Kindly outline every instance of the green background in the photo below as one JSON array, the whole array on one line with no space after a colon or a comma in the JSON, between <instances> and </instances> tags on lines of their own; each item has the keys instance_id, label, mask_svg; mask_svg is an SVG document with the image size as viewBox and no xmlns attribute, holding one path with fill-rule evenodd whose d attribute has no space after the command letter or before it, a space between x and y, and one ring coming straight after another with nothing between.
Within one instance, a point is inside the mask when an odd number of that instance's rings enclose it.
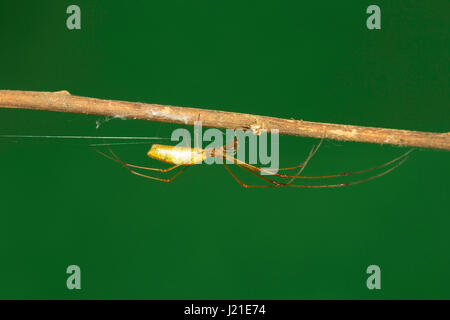
<instances>
[{"instance_id":1,"label":"green background","mask_svg":"<svg viewBox=\"0 0 450 320\"><path fill-rule=\"evenodd\" d=\"M242 189L220 165L192 167L170 185L133 176L117 164L100 156L86 146L91 141L0 139L0 298L125 299L343 299L450 298L449 152L418 149L402 167L378 180L347 188L314 190L291 188L269 189ZM449 1L192 1L5 1L0 2L0 89L49 91L68 90L74 95L216 109L314 121L440 132L449 132ZM95 126L100 117L35 111L0 109L0 134L138 136L169 136L176 125L116 119ZM364 169L389 160L408 150L403 148L326 140L304 173L312 175ZM319 140L284 136L280 138L281 167L300 163ZM145 157L149 145L116 146L117 154L131 162L157 166L161 165ZM382 30L366 29L366 8L373 3L382 7ZM66 289L66 268L73 263L82 269L82 291ZM78 3L82 13L82 29L71 31L66 28L66 7ZM381 291L366 289L366 268L373 263L381 267ZM242 172L238 172L247 182L258 182Z\"/></svg>"}]
</instances>

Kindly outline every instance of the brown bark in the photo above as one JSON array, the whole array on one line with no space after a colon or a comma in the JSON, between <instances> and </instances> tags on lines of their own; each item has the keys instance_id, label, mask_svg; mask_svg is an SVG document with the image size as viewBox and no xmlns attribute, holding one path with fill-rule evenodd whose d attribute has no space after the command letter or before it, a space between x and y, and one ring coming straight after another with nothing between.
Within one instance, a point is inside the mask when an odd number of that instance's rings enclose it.
<instances>
[{"instance_id":1,"label":"brown bark","mask_svg":"<svg viewBox=\"0 0 450 320\"><path fill-rule=\"evenodd\" d=\"M278 129L280 134L337 140L428 148L450 150L450 132L444 133L438 133L368 127L314 122L278 118L222 111L130 102L98 99L76 96L72 96L68 91L50 92L0 90L0 108L13 108L75 113L121 117L125 118L193 125L195 121L202 121L202 125L209 127L235 129L250 129L254 131Z\"/></svg>"}]
</instances>

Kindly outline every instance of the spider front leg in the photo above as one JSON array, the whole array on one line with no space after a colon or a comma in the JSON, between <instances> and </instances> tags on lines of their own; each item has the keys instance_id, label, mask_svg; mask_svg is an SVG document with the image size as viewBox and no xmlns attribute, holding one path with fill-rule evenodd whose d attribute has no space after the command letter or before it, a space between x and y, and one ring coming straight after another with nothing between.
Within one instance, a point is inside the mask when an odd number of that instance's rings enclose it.
<instances>
[{"instance_id":1,"label":"spider front leg","mask_svg":"<svg viewBox=\"0 0 450 320\"><path fill-rule=\"evenodd\" d=\"M251 165L238 164L239 167L266 181L272 183L272 185L247 185L240 181L234 173L230 170L226 164L224 164L227 170L240 185L246 188L256 187L259 188L289 187L304 188L336 188L354 185L370 181L381 177L385 175L394 170L404 163L409 157L405 156L398 162L392 167L376 175L371 176L365 179L355 181L347 183L332 184L316 185L301 185L293 184L290 182L284 183L280 183L265 177L255 171L254 170Z\"/></svg>"},{"instance_id":2,"label":"spider front leg","mask_svg":"<svg viewBox=\"0 0 450 320\"><path fill-rule=\"evenodd\" d=\"M237 182L243 187L246 188L271 188L280 186L279 184L272 180L273 183L276 183L276 185L248 185L243 183L230 169L226 163L223 164L225 168L235 180ZM270 180L270 179L259 176L265 180L267 179ZM252 171L251 171L252 173L254 172Z\"/></svg>"}]
</instances>

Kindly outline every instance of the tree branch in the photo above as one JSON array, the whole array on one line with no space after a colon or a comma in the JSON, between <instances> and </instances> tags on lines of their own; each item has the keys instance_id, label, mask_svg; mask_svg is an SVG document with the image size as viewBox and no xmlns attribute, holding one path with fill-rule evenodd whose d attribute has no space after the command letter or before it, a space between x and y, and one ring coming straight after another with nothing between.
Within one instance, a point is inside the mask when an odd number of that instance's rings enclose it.
<instances>
[{"instance_id":1,"label":"tree branch","mask_svg":"<svg viewBox=\"0 0 450 320\"><path fill-rule=\"evenodd\" d=\"M50 92L0 90L0 108L13 108L75 113L121 117L125 118L193 125L195 121L202 121L202 125L209 127L235 129L249 129L257 133L261 130L278 129L280 134L337 140L405 146L450 150L450 132L444 133L437 133L345 125L294 120L222 111L150 104L119 101L73 96L68 91Z\"/></svg>"}]
</instances>

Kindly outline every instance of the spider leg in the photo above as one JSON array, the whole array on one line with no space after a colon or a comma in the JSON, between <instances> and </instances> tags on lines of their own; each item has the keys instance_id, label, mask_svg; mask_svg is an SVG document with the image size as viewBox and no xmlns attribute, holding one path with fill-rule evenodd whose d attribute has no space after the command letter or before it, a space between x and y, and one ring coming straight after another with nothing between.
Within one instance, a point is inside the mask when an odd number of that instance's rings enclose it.
<instances>
[{"instance_id":1,"label":"spider leg","mask_svg":"<svg viewBox=\"0 0 450 320\"><path fill-rule=\"evenodd\" d=\"M183 166L185 167L170 178L166 179L165 179L154 177L137 172L133 170L126 166L124 167L131 173L138 176L150 179L157 180L163 182L167 182L167 183L172 181L189 167L190 166Z\"/></svg>"},{"instance_id":2,"label":"spider leg","mask_svg":"<svg viewBox=\"0 0 450 320\"><path fill-rule=\"evenodd\" d=\"M226 159L233 162L234 163L244 165L251 169L256 171L268 173L270 175L275 175L280 177L283 178L295 177L299 175L305 168L310 159L314 156L317 151L322 143L323 139L321 139L321 140L317 146L313 146L308 156L301 164L294 167L282 168L274 169L276 168L260 168L246 163L234 157L228 155L224 155ZM300 168L300 169L296 176L290 175L280 174L276 172L271 171L271 170L275 170L279 171L284 170L288 170L297 169L295 168ZM292 178L290 182L292 182Z\"/></svg>"},{"instance_id":3,"label":"spider leg","mask_svg":"<svg viewBox=\"0 0 450 320\"><path fill-rule=\"evenodd\" d=\"M296 176L300 176L303 171L308 163L309 163L310 159L315 155L321 145L323 141L323 137L317 146L312 148L307 158L305 159L304 164L301 168L297 173ZM293 182L295 178L293 176L288 182L288 183L292 183Z\"/></svg>"},{"instance_id":4,"label":"spider leg","mask_svg":"<svg viewBox=\"0 0 450 320\"><path fill-rule=\"evenodd\" d=\"M376 179L385 175L392 171L404 163L409 157L405 157L397 163L392 167L376 175L361 180L355 181L348 183L335 184L327 185L314 185L310 186L300 185L290 184L292 183L282 184L285 186L291 187L312 188L328 188L341 187L354 185L366 182L372 180Z\"/></svg>"},{"instance_id":5,"label":"spider leg","mask_svg":"<svg viewBox=\"0 0 450 320\"><path fill-rule=\"evenodd\" d=\"M109 150L109 152L115 157L110 156L99 150L95 147L90 145L91 146L88 146L101 155L116 162L120 163L126 167L130 167L140 169L155 171L161 172L163 173L168 172L180 166L181 165L175 165L171 167L164 169L147 167L143 166L139 166L128 163L126 163L119 159L117 155L113 152L109 146L107 146Z\"/></svg>"},{"instance_id":6,"label":"spider leg","mask_svg":"<svg viewBox=\"0 0 450 320\"><path fill-rule=\"evenodd\" d=\"M107 158L112 160L121 164L131 173L138 176L163 182L168 182L166 183L173 181L174 179L188 168L188 166L186 166L172 177L164 179L165 178L159 178L137 172L134 170L130 169L130 167L143 169L156 171L163 172L167 172L178 167L182 165L176 165L166 169L151 168L132 165L124 162L113 152L109 146L107 146L112 156L106 154L102 152L96 148L92 146L89 146L92 148L98 153L106 157Z\"/></svg>"},{"instance_id":7,"label":"spider leg","mask_svg":"<svg viewBox=\"0 0 450 320\"><path fill-rule=\"evenodd\" d=\"M223 164L225 168L230 174L242 187L247 188L271 188L276 186L274 185L248 185L243 183L230 169L226 163Z\"/></svg>"},{"instance_id":8,"label":"spider leg","mask_svg":"<svg viewBox=\"0 0 450 320\"><path fill-rule=\"evenodd\" d=\"M297 175L289 175L271 172L268 174L277 176L281 178L292 178L288 183L292 183L293 180L298 179L317 179L332 178L344 176L354 175L368 172L382 168L406 158L414 149L411 149L405 153L398 157L392 160L377 166L367 169L351 172L345 172L336 174L319 176L300 176L301 173L317 150L317 148L315 148L314 152L310 153L310 155L305 161L302 166ZM227 159L239 165L243 165L252 170L262 173L267 171L267 169L258 167L247 163L240 160L234 157L231 157L227 155Z\"/></svg>"},{"instance_id":9,"label":"spider leg","mask_svg":"<svg viewBox=\"0 0 450 320\"><path fill-rule=\"evenodd\" d=\"M264 170L269 172L273 170L280 171L285 171L301 168L303 165L303 163L302 163L298 165L293 167L280 168L276 169L272 168L267 168Z\"/></svg>"},{"instance_id":10,"label":"spider leg","mask_svg":"<svg viewBox=\"0 0 450 320\"><path fill-rule=\"evenodd\" d=\"M405 162L409 157L405 157L394 166L376 175L361 180L355 181L348 183L335 184L323 185L299 185L288 183L280 183L265 177L256 172L249 167L249 165L237 165L247 171L255 175L264 180L272 183L272 185L248 185L239 180L235 174L230 170L226 164L224 164L226 169L240 185L246 188L250 188L254 187L261 188L287 187L310 188L332 188L348 186L354 185L369 181L378 178L387 174L395 169Z\"/></svg>"},{"instance_id":11,"label":"spider leg","mask_svg":"<svg viewBox=\"0 0 450 320\"><path fill-rule=\"evenodd\" d=\"M297 176L301 174L301 173L304 169L308 163L309 161L315 154L321 145L323 141L323 139L321 139L321 140L317 146L313 146L308 156L302 163L298 165L293 167L283 168L277 168L279 169L271 168L259 168L265 171L269 172L269 174L273 174L274 173L270 171L272 170L281 171L291 170L295 169L300 168L299 172L296 174ZM286 177L288 176L286 175L285 175Z\"/></svg>"}]
</instances>

